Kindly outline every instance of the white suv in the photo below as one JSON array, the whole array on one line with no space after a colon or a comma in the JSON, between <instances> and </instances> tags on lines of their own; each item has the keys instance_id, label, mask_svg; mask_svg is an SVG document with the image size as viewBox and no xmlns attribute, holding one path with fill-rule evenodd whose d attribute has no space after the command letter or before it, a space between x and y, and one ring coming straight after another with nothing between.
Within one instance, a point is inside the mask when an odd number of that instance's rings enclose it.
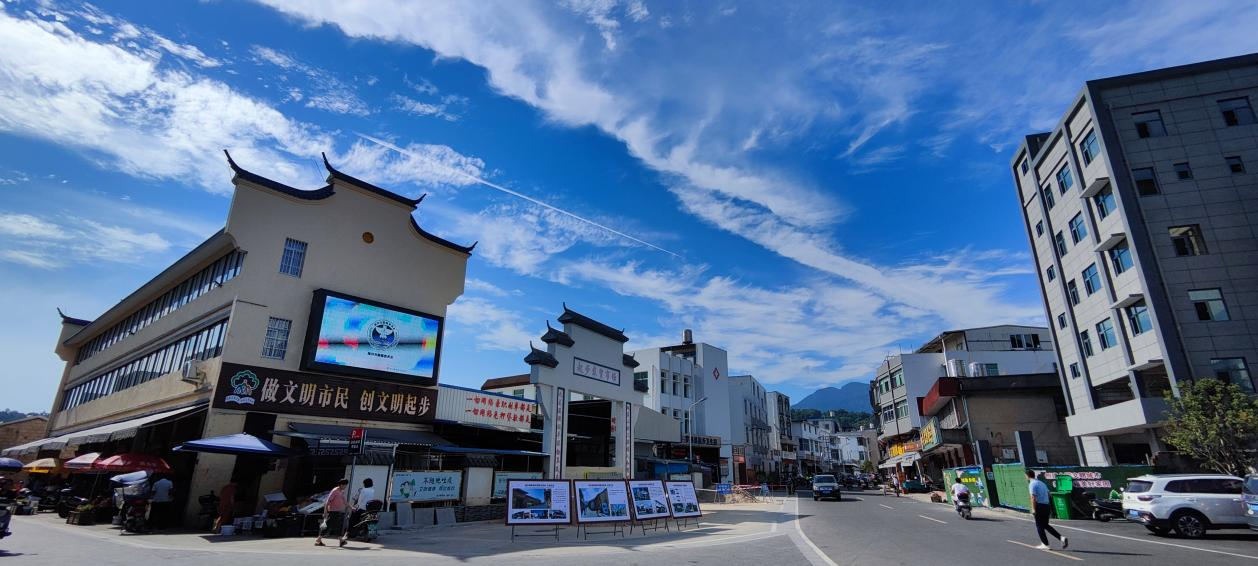
<instances>
[{"instance_id":1,"label":"white suv","mask_svg":"<svg viewBox=\"0 0 1258 566\"><path fill-rule=\"evenodd\" d=\"M1243 479L1234 476L1215 474L1166 474L1138 476L1130 479L1123 495L1123 509L1127 518L1144 524L1149 531L1163 536L1173 529L1178 535L1189 538L1202 537L1208 529L1247 528L1246 507L1242 495Z\"/></svg>"}]
</instances>

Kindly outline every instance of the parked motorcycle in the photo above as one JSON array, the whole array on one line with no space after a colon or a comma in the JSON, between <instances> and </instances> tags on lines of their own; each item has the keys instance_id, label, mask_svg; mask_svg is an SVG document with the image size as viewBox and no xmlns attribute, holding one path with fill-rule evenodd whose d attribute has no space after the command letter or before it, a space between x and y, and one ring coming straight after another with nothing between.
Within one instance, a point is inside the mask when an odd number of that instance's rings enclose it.
<instances>
[{"instance_id":1,"label":"parked motorcycle","mask_svg":"<svg viewBox=\"0 0 1258 566\"><path fill-rule=\"evenodd\" d=\"M70 513L81 506L90 502L87 498L79 496L73 494L73 490L67 488L61 490L58 496L56 510L58 516L64 519L69 517Z\"/></svg>"},{"instance_id":2,"label":"parked motorcycle","mask_svg":"<svg viewBox=\"0 0 1258 566\"><path fill-rule=\"evenodd\" d=\"M954 498L954 506L959 516L967 520L971 519L972 509L970 498L970 493L966 492L960 494Z\"/></svg>"},{"instance_id":3,"label":"parked motorcycle","mask_svg":"<svg viewBox=\"0 0 1258 566\"><path fill-rule=\"evenodd\" d=\"M1101 522L1107 522L1113 519L1124 519L1124 515L1121 499L1098 499L1094 493L1089 492L1084 494L1092 509L1092 517Z\"/></svg>"}]
</instances>

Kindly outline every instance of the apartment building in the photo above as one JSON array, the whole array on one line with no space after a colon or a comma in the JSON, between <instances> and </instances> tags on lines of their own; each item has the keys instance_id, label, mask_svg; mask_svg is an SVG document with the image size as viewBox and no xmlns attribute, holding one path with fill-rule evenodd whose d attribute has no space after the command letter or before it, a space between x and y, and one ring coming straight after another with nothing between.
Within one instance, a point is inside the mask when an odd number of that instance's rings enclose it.
<instances>
[{"instance_id":1,"label":"apartment building","mask_svg":"<svg viewBox=\"0 0 1258 566\"><path fill-rule=\"evenodd\" d=\"M730 376L728 381L731 392L728 416L731 422L731 440L733 447L735 476L739 483L758 483L766 477L770 466L769 437L771 430L768 419L768 393L755 377L750 375Z\"/></svg>"},{"instance_id":2,"label":"apartment building","mask_svg":"<svg viewBox=\"0 0 1258 566\"><path fill-rule=\"evenodd\" d=\"M780 481L784 478L792 477L797 473L798 467L796 449L796 443L792 435L790 398L785 393L770 391L767 395L766 407L768 412L768 420L770 428L769 437L770 459L770 473L777 473Z\"/></svg>"},{"instance_id":3,"label":"apartment building","mask_svg":"<svg viewBox=\"0 0 1258 566\"><path fill-rule=\"evenodd\" d=\"M1253 106L1258 100L1258 54L1242 56L1086 82L1052 131L1026 136L1010 165L1034 256L1047 315L1056 344L1069 413L1066 424L1085 465L1143 463L1165 448L1159 434L1167 393L1178 394L1180 383L1200 377L1219 377L1254 392L1253 366L1258 360L1258 126Z\"/></svg>"},{"instance_id":4,"label":"apartment building","mask_svg":"<svg viewBox=\"0 0 1258 566\"><path fill-rule=\"evenodd\" d=\"M921 458L919 436L923 421L916 399L926 396L939 377L989 376L1055 373L1057 361L1053 339L1048 328L1016 325L999 325L990 327L945 331L913 352L888 356L875 372L876 377L871 383L871 401L879 428L880 459L882 468L913 471L910 475L920 477L922 470L915 463Z\"/></svg>"}]
</instances>

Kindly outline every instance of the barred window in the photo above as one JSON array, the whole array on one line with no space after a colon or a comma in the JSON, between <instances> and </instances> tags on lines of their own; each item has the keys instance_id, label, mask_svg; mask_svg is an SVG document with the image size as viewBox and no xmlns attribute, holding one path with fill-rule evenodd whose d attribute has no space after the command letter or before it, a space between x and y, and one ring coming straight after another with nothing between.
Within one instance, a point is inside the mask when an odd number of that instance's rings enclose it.
<instances>
[{"instance_id":1,"label":"barred window","mask_svg":"<svg viewBox=\"0 0 1258 566\"><path fill-rule=\"evenodd\" d=\"M307 243L289 238L286 238L284 249L279 268L280 273L300 278L304 267L304 260L308 246Z\"/></svg>"},{"instance_id":2,"label":"barred window","mask_svg":"<svg viewBox=\"0 0 1258 566\"><path fill-rule=\"evenodd\" d=\"M292 321L285 319L270 317L268 321L264 343L261 355L264 358L283 360L286 354L287 344Z\"/></svg>"}]
</instances>

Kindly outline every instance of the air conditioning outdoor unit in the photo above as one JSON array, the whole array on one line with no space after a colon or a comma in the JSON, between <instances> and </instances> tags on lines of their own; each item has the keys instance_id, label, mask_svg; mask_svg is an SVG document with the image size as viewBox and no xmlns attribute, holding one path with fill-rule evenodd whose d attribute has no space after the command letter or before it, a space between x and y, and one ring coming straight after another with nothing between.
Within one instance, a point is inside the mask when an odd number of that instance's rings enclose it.
<instances>
[{"instance_id":1,"label":"air conditioning outdoor unit","mask_svg":"<svg viewBox=\"0 0 1258 566\"><path fill-rule=\"evenodd\" d=\"M975 377L985 376L984 368L983 364L979 363L969 363L969 375Z\"/></svg>"},{"instance_id":2,"label":"air conditioning outdoor unit","mask_svg":"<svg viewBox=\"0 0 1258 566\"><path fill-rule=\"evenodd\" d=\"M181 379L186 382L198 384L202 383L205 377L205 371L202 362L197 360L185 360L181 367Z\"/></svg>"},{"instance_id":3,"label":"air conditioning outdoor unit","mask_svg":"<svg viewBox=\"0 0 1258 566\"><path fill-rule=\"evenodd\" d=\"M959 359L951 359L947 361L947 375L950 377L966 377L965 364L963 360Z\"/></svg>"}]
</instances>

